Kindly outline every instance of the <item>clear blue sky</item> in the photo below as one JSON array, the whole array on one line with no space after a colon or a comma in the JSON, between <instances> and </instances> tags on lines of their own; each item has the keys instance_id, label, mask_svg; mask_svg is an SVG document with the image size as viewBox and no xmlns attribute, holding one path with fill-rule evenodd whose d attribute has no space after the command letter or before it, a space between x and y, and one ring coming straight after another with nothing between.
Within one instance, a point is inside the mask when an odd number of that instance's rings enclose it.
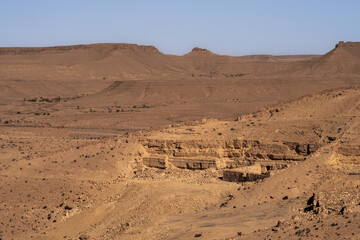
<instances>
[{"instance_id":1,"label":"clear blue sky","mask_svg":"<svg viewBox=\"0 0 360 240\"><path fill-rule=\"evenodd\" d=\"M160 51L170 54L184 54L196 46L208 49L219 54L237 55L256 54L305 54L309 53L322 54L332 49L338 41L360 41L360 1L354 0L222 0L96 0L0 0L0 47L21 46L45 46L82 44L106 42L133 43L156 46Z\"/></svg>"}]
</instances>

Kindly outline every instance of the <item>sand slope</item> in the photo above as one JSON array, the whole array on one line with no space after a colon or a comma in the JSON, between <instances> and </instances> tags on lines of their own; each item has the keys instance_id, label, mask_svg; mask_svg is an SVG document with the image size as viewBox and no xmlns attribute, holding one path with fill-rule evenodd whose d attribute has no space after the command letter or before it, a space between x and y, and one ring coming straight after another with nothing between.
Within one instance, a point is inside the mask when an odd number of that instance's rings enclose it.
<instances>
[{"instance_id":1,"label":"sand slope","mask_svg":"<svg viewBox=\"0 0 360 240\"><path fill-rule=\"evenodd\" d=\"M0 239L275 239L358 239L360 211L359 177L360 133L359 111L360 105L359 76L360 43L339 43L335 49L322 56L247 56L241 57L221 56L204 49L196 48L184 56L165 55L153 47L128 44L102 44L40 48L0 48ZM238 182L244 171L267 177L256 181ZM315 204L307 203L314 192ZM303 211L308 207L313 207L307 212Z\"/></svg>"},{"instance_id":2,"label":"sand slope","mask_svg":"<svg viewBox=\"0 0 360 240\"><path fill-rule=\"evenodd\" d=\"M238 121L228 121L209 120L171 126L155 131L138 132L127 136L107 137L104 130L95 138L95 130L80 132L73 129L57 129L49 127L35 128L10 126L2 128L1 170L2 186L1 215L2 237L49 239L63 238L70 239L84 238L99 239L191 239L197 236L201 239L223 239L227 238L262 239L266 236L293 239L300 237L331 239L339 237L353 239L359 235L359 176L359 113L360 95L358 87L318 93L262 110L253 114L241 116ZM180 153L216 152L224 154L223 141L230 142L234 139L259 142L262 148L252 147L248 150L256 161L282 162L289 166L283 169L272 169L271 177L260 181L241 184L220 180L224 169L218 168L195 170L183 169L170 165L164 169L145 166L143 160L149 153L149 141L181 141ZM267 160L261 157L273 152L282 144L289 147L290 154L304 154L305 161ZM307 200L314 192L320 203L319 214L304 213ZM291 151L291 143L318 146L308 154L297 148ZM347 207L343 215L339 215L342 207Z\"/></svg>"}]
</instances>

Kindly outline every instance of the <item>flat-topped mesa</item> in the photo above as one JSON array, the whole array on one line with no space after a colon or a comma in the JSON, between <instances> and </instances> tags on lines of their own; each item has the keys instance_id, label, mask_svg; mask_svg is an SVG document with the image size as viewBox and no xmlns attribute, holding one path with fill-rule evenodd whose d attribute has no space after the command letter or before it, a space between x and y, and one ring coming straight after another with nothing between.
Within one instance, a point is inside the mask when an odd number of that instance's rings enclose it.
<instances>
[{"instance_id":1,"label":"flat-topped mesa","mask_svg":"<svg viewBox=\"0 0 360 240\"><path fill-rule=\"evenodd\" d=\"M60 53L76 51L89 50L106 50L110 51L112 50L117 51L115 50L134 52L150 52L159 53L159 50L153 46L149 46L133 44L115 43L102 43L98 44L78 45L59 46L47 47L0 47L0 55L18 55L27 54L50 53Z\"/></svg>"},{"instance_id":2,"label":"flat-topped mesa","mask_svg":"<svg viewBox=\"0 0 360 240\"><path fill-rule=\"evenodd\" d=\"M335 47L336 48L342 48L346 47L344 48L351 47L349 48L354 47L359 47L360 49L360 42L355 42L347 41L349 42L339 41L338 45L337 43Z\"/></svg>"}]
</instances>

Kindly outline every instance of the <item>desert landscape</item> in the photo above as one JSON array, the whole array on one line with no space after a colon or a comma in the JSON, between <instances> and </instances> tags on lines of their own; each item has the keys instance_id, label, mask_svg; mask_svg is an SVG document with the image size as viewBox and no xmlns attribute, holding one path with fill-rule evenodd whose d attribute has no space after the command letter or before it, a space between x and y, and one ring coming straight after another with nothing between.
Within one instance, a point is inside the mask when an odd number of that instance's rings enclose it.
<instances>
[{"instance_id":1,"label":"desert landscape","mask_svg":"<svg viewBox=\"0 0 360 240\"><path fill-rule=\"evenodd\" d=\"M237 57L217 54L199 47L182 56L161 53L155 46L111 43L48 47L0 47L0 239L217 239L360 239L360 42L341 42L324 55L251 55Z\"/></svg>"}]
</instances>

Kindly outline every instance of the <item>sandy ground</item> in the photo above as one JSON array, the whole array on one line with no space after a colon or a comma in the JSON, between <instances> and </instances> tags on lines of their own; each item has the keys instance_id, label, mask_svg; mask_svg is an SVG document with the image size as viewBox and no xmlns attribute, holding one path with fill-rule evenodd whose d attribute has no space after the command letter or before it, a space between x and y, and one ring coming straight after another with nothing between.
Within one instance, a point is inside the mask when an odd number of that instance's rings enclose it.
<instances>
[{"instance_id":1,"label":"sandy ground","mask_svg":"<svg viewBox=\"0 0 360 240\"><path fill-rule=\"evenodd\" d=\"M206 50L196 49L184 56L165 55L150 47L127 45L106 45L72 48L61 47L49 50L0 49L0 195L0 239L301 239L359 239L360 233L360 141L360 89L348 86L359 84L358 69L358 43L344 43L324 56L250 56L236 58L216 55ZM231 164L248 161L262 164L271 177L251 182L224 182L224 170L238 167ZM193 161L211 161L222 164L198 170ZM144 159L153 157L156 164L167 158L165 167L150 167ZM187 164L185 168L179 168L173 159ZM314 193L314 206L307 203ZM237 147L234 143L240 143L247 147ZM305 212L309 206L314 208Z\"/></svg>"}]
</instances>

